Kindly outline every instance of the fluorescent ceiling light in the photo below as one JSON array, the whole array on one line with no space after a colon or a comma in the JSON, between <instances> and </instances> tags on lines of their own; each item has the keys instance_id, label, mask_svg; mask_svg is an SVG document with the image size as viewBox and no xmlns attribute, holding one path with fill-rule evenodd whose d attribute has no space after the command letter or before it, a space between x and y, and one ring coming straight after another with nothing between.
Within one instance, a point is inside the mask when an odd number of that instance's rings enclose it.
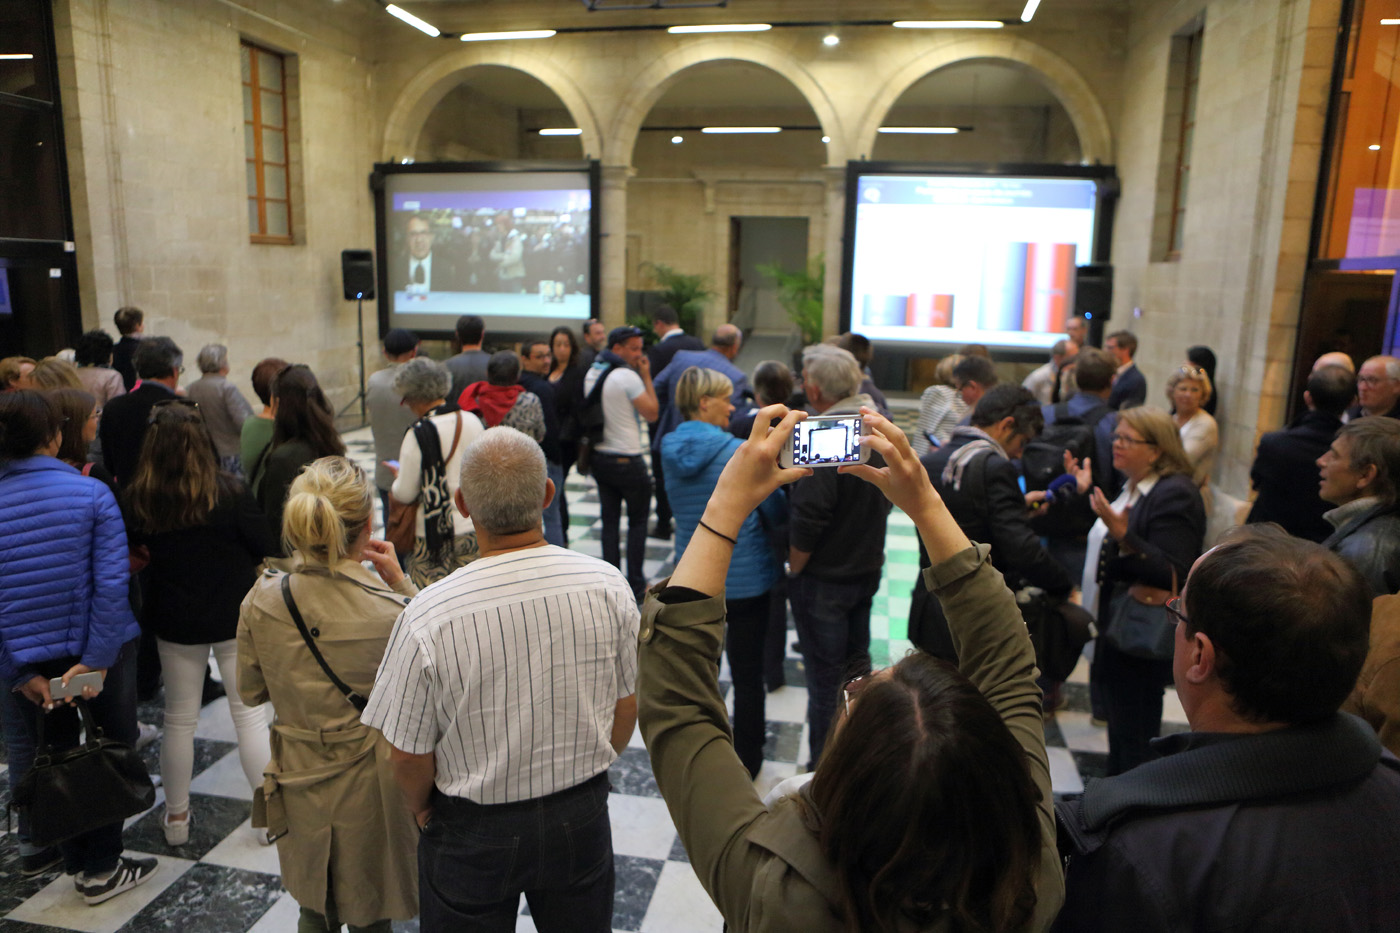
<instances>
[{"instance_id":1,"label":"fluorescent ceiling light","mask_svg":"<svg viewBox=\"0 0 1400 933\"><path fill-rule=\"evenodd\" d=\"M895 28L912 29L999 29L1004 27L1004 23L997 20L940 20L938 21L897 21L892 24Z\"/></svg>"},{"instance_id":2,"label":"fluorescent ceiling light","mask_svg":"<svg viewBox=\"0 0 1400 933\"><path fill-rule=\"evenodd\" d=\"M462 42L547 38L554 36L557 31L550 29L542 29L540 30L526 30L493 32L471 33L462 34L459 38Z\"/></svg>"},{"instance_id":3,"label":"fluorescent ceiling light","mask_svg":"<svg viewBox=\"0 0 1400 933\"><path fill-rule=\"evenodd\" d=\"M716 25L703 25L673 26L668 28L668 33L676 34L720 33L735 32L761 32L769 30L773 27L769 24L720 24Z\"/></svg>"},{"instance_id":4,"label":"fluorescent ceiling light","mask_svg":"<svg viewBox=\"0 0 1400 933\"><path fill-rule=\"evenodd\" d=\"M0 60L32 60L35 56L31 53L0 53Z\"/></svg>"},{"instance_id":5,"label":"fluorescent ceiling light","mask_svg":"<svg viewBox=\"0 0 1400 933\"><path fill-rule=\"evenodd\" d=\"M1384 18L1380 20L1380 25L1389 26L1400 25L1400 19L1392 18Z\"/></svg>"},{"instance_id":6,"label":"fluorescent ceiling light","mask_svg":"<svg viewBox=\"0 0 1400 933\"><path fill-rule=\"evenodd\" d=\"M1367 148L1372 151L1379 151L1382 147L1378 144L1372 144Z\"/></svg>"},{"instance_id":7,"label":"fluorescent ceiling light","mask_svg":"<svg viewBox=\"0 0 1400 933\"><path fill-rule=\"evenodd\" d=\"M385 8L388 13L409 25L432 37L437 37L441 35L441 31L436 27L394 4L389 4Z\"/></svg>"},{"instance_id":8,"label":"fluorescent ceiling light","mask_svg":"<svg viewBox=\"0 0 1400 933\"><path fill-rule=\"evenodd\" d=\"M538 134L542 136L577 136L581 135L581 128L546 128L538 130Z\"/></svg>"},{"instance_id":9,"label":"fluorescent ceiling light","mask_svg":"<svg viewBox=\"0 0 1400 933\"><path fill-rule=\"evenodd\" d=\"M825 135L821 137L822 144L826 144L830 143L830 137Z\"/></svg>"},{"instance_id":10,"label":"fluorescent ceiling light","mask_svg":"<svg viewBox=\"0 0 1400 933\"><path fill-rule=\"evenodd\" d=\"M957 134L961 130L957 127L942 126L936 127L901 127L883 126L878 128L878 133L885 134L901 134L934 135Z\"/></svg>"},{"instance_id":11,"label":"fluorescent ceiling light","mask_svg":"<svg viewBox=\"0 0 1400 933\"><path fill-rule=\"evenodd\" d=\"M1027 0L1026 4L1020 16L1021 22L1030 23L1040 4L1041 0Z\"/></svg>"},{"instance_id":12,"label":"fluorescent ceiling light","mask_svg":"<svg viewBox=\"0 0 1400 933\"><path fill-rule=\"evenodd\" d=\"M702 127L701 132L707 134L775 134L781 132L781 127L771 126L716 126L712 127Z\"/></svg>"}]
</instances>

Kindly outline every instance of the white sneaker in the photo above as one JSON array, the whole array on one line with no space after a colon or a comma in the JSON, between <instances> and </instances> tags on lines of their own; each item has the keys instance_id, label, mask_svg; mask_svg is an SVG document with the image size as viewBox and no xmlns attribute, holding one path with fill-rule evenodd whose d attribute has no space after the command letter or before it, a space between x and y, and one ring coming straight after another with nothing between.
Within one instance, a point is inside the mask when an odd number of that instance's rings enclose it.
<instances>
[{"instance_id":1,"label":"white sneaker","mask_svg":"<svg viewBox=\"0 0 1400 933\"><path fill-rule=\"evenodd\" d=\"M162 818L162 827L167 844L173 846L185 845L189 841L190 827L192 820L192 812L187 810L185 819L180 821L171 821L168 811Z\"/></svg>"},{"instance_id":2,"label":"white sneaker","mask_svg":"<svg viewBox=\"0 0 1400 933\"><path fill-rule=\"evenodd\" d=\"M134 748L139 751L150 745L161 736L162 730L153 724L143 723L138 723L139 733Z\"/></svg>"}]
</instances>

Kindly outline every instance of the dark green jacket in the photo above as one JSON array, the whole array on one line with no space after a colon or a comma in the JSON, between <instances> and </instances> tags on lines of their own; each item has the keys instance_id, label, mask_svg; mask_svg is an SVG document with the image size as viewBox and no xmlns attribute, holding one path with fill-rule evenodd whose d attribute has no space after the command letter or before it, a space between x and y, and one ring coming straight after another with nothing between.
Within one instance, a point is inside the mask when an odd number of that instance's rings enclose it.
<instances>
[{"instance_id":1,"label":"dark green jacket","mask_svg":"<svg viewBox=\"0 0 1400 933\"><path fill-rule=\"evenodd\" d=\"M646 602L641 625L638 694L640 724L658 784L700 882L736 933L787 931L845 933L837 908L838 877L820 849L816 832L796 800L785 797L769 812L733 749L729 723L717 683L724 622L724 595L665 606L653 593ZM1028 930L1048 929L1064 898L1063 876L1057 852L1051 788L1033 649L1014 598L988 560L988 546L977 545L923 571L925 585L941 599L964 672L988 699L1027 754L1031 777L1042 794L1038 812L1042 843L1037 909Z\"/></svg>"}]
</instances>

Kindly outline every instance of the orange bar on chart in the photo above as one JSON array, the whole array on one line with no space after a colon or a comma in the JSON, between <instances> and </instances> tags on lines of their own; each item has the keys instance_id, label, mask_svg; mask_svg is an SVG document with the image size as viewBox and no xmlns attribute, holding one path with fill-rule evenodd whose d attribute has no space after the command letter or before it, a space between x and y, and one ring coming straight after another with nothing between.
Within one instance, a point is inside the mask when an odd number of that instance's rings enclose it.
<instances>
[{"instance_id":1,"label":"orange bar on chart","mask_svg":"<svg viewBox=\"0 0 1400 933\"><path fill-rule=\"evenodd\" d=\"M1071 243L1032 243L1028 249L1025 299L1022 330L1027 332L1048 333L1059 333L1063 331L1073 305L1074 294L1076 246Z\"/></svg>"},{"instance_id":2,"label":"orange bar on chart","mask_svg":"<svg viewBox=\"0 0 1400 933\"><path fill-rule=\"evenodd\" d=\"M942 328L950 327L952 322L953 294L937 294L915 293L908 296L906 315L906 326L927 328L931 327Z\"/></svg>"}]
</instances>

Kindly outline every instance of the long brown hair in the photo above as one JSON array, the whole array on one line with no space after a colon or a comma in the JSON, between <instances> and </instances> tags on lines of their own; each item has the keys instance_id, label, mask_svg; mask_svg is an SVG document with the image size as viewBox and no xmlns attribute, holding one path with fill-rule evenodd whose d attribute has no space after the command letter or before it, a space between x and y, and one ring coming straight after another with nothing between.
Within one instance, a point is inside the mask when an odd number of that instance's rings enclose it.
<instances>
[{"instance_id":1,"label":"long brown hair","mask_svg":"<svg viewBox=\"0 0 1400 933\"><path fill-rule=\"evenodd\" d=\"M46 392L64 416L64 425L61 442L56 457L68 464L81 468L88 460L88 441L83 438L84 428L96 405L95 397L83 390L64 387Z\"/></svg>"},{"instance_id":2,"label":"long brown hair","mask_svg":"<svg viewBox=\"0 0 1400 933\"><path fill-rule=\"evenodd\" d=\"M948 663L916 652L867 684L846 721L828 741L811 786L811 796L820 814L820 843L842 882L838 897L850 932L896 931L905 921L923 927L943 919L959 932L1019 929L1032 915L1036 902L1034 882L1042 845L1036 807L1041 795L1030 777L1025 753L990 704L970 681Z\"/></svg>"},{"instance_id":3,"label":"long brown hair","mask_svg":"<svg viewBox=\"0 0 1400 933\"><path fill-rule=\"evenodd\" d=\"M273 449L291 440L302 440L310 445L315 457L344 456L346 448L334 424L334 414L313 372L303 364L293 364L280 371L272 382L272 396L277 406L274 418Z\"/></svg>"},{"instance_id":4,"label":"long brown hair","mask_svg":"<svg viewBox=\"0 0 1400 933\"><path fill-rule=\"evenodd\" d=\"M124 498L135 527L148 534L157 534L201 525L206 521L222 494L236 483L233 477L220 473L215 446L197 407L180 404L165 404L154 407L144 439L133 479L125 491Z\"/></svg>"}]
</instances>

